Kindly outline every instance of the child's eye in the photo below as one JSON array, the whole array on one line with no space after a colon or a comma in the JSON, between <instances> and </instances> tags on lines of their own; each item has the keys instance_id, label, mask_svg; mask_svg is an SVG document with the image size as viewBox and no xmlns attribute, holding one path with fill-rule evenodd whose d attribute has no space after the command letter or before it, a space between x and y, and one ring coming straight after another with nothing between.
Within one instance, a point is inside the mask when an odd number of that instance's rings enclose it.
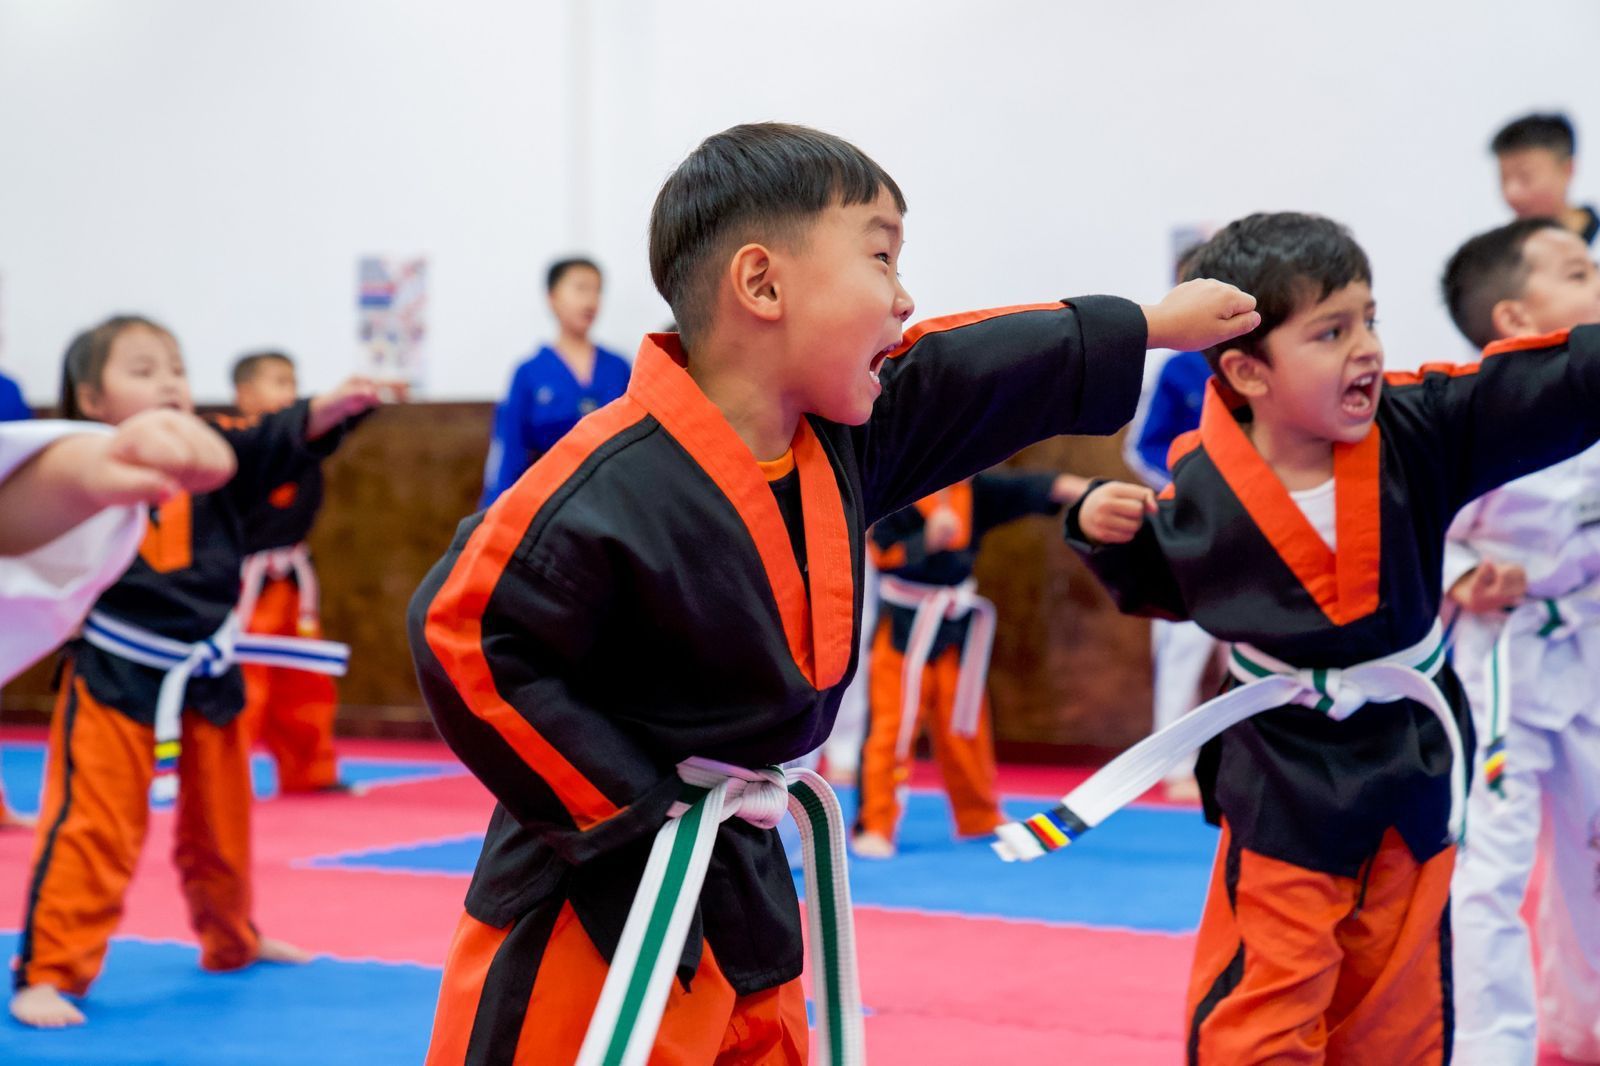
<instances>
[{"instance_id":1,"label":"child's eye","mask_svg":"<svg viewBox=\"0 0 1600 1066\"><path fill-rule=\"evenodd\" d=\"M1379 320L1375 317L1369 317L1366 321L1366 328L1370 331L1375 332L1377 327L1379 324Z\"/></svg>"},{"instance_id":2,"label":"child's eye","mask_svg":"<svg viewBox=\"0 0 1600 1066\"><path fill-rule=\"evenodd\" d=\"M1339 339L1343 332L1342 327L1332 327L1317 337L1318 340L1331 342Z\"/></svg>"},{"instance_id":3,"label":"child's eye","mask_svg":"<svg viewBox=\"0 0 1600 1066\"><path fill-rule=\"evenodd\" d=\"M875 258L887 265L890 263L890 257L889 253L877 253Z\"/></svg>"}]
</instances>

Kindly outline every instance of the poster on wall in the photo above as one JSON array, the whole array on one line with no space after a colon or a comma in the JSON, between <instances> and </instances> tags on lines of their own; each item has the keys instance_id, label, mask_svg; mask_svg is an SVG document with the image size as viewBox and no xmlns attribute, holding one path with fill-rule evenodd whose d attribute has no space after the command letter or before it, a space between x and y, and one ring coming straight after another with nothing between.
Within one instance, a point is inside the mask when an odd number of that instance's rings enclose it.
<instances>
[{"instance_id":1,"label":"poster on wall","mask_svg":"<svg viewBox=\"0 0 1600 1066\"><path fill-rule=\"evenodd\" d=\"M383 380L407 382L415 396L425 378L427 292L427 262L425 256L371 255L361 257L358 264L359 372Z\"/></svg>"}]
</instances>

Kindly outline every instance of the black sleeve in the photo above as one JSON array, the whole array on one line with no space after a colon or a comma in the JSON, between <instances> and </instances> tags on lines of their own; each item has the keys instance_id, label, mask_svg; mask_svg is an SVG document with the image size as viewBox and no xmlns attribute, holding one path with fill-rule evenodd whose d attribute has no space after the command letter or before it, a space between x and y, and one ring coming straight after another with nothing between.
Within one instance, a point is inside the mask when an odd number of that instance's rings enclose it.
<instances>
[{"instance_id":1,"label":"black sleeve","mask_svg":"<svg viewBox=\"0 0 1600 1066\"><path fill-rule=\"evenodd\" d=\"M991 472L975 476L973 480L973 535L974 541L995 527L1028 515L1055 515L1061 513L1062 505L1051 496L1058 475L1045 473L1007 473Z\"/></svg>"},{"instance_id":2,"label":"black sleeve","mask_svg":"<svg viewBox=\"0 0 1600 1066\"><path fill-rule=\"evenodd\" d=\"M237 455L238 471L226 489L248 512L273 489L300 476L308 465L319 463L334 451L350 428L361 420L360 416L345 422L314 441L306 440L309 400L302 399L283 410L253 419L222 419L216 425Z\"/></svg>"},{"instance_id":3,"label":"black sleeve","mask_svg":"<svg viewBox=\"0 0 1600 1066\"><path fill-rule=\"evenodd\" d=\"M1097 488L1107 482L1101 479L1093 482L1077 503L1068 511L1065 526L1065 539L1106 589L1120 611L1127 614L1178 620L1188 619L1188 613L1176 581L1161 547L1151 520L1148 516L1133 539L1125 544L1094 545L1086 540L1079 522L1082 507ZM1161 501L1160 506L1171 506L1170 501Z\"/></svg>"},{"instance_id":4,"label":"black sleeve","mask_svg":"<svg viewBox=\"0 0 1600 1066\"><path fill-rule=\"evenodd\" d=\"M1415 374L1391 376L1390 397L1400 417L1389 421L1399 432L1419 435L1417 450L1435 450L1450 473L1450 502L1456 510L1491 489L1579 453L1600 438L1600 326L1584 326L1565 332L1491 346L1474 372L1460 367L1427 366Z\"/></svg>"},{"instance_id":5,"label":"black sleeve","mask_svg":"<svg viewBox=\"0 0 1600 1066\"><path fill-rule=\"evenodd\" d=\"M1140 306L1117 297L1095 296L1047 305L963 314L920 324L907 332L903 346L880 371L883 391L868 422L852 432L863 474L865 516L868 524L939 489L994 466L1029 444L1064 433L1109 434L1130 421L1141 387L1147 326Z\"/></svg>"},{"instance_id":6,"label":"black sleeve","mask_svg":"<svg viewBox=\"0 0 1600 1066\"><path fill-rule=\"evenodd\" d=\"M914 506L908 506L879 521L869 529L869 544L874 564L881 570L894 570L921 565L928 557L924 538L926 522L920 510Z\"/></svg>"}]
</instances>

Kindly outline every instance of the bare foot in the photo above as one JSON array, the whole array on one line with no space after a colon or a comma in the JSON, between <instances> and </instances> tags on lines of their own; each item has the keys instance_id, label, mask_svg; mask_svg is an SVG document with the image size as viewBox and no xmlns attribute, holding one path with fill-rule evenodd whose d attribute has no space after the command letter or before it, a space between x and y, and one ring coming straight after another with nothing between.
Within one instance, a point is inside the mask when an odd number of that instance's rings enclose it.
<instances>
[{"instance_id":1,"label":"bare foot","mask_svg":"<svg viewBox=\"0 0 1600 1066\"><path fill-rule=\"evenodd\" d=\"M261 937L258 946L257 961L293 965L300 965L312 961L313 956L304 950L287 942L267 937Z\"/></svg>"},{"instance_id":2,"label":"bare foot","mask_svg":"<svg viewBox=\"0 0 1600 1066\"><path fill-rule=\"evenodd\" d=\"M1201 792L1199 786L1193 774L1185 774L1164 779L1163 790L1166 798L1169 802L1188 803L1195 803L1201 800Z\"/></svg>"},{"instance_id":3,"label":"bare foot","mask_svg":"<svg viewBox=\"0 0 1600 1066\"><path fill-rule=\"evenodd\" d=\"M894 842L881 834L870 832L859 832L852 838L852 850L857 857L868 859L892 859L898 852Z\"/></svg>"},{"instance_id":4,"label":"bare foot","mask_svg":"<svg viewBox=\"0 0 1600 1066\"><path fill-rule=\"evenodd\" d=\"M57 988L44 984L34 984L17 991L10 1000L9 1009L13 1017L22 1024L37 1028L52 1029L62 1028L85 1024L85 1015L66 999Z\"/></svg>"},{"instance_id":5,"label":"bare foot","mask_svg":"<svg viewBox=\"0 0 1600 1066\"><path fill-rule=\"evenodd\" d=\"M36 826L36 819L7 809L0 809L0 831L9 830L33 830Z\"/></svg>"}]
</instances>

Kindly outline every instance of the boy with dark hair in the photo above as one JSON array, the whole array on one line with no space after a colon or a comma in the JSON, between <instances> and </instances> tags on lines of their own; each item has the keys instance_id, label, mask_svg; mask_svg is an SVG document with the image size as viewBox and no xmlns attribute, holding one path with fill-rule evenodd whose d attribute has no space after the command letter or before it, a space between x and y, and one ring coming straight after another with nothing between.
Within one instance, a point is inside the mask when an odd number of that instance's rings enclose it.
<instances>
[{"instance_id":1,"label":"boy with dark hair","mask_svg":"<svg viewBox=\"0 0 1600 1066\"><path fill-rule=\"evenodd\" d=\"M1218 638L1234 642L1229 668L1241 687L1179 722L1173 730L1237 721L1204 747L1198 766L1208 817L1223 828L1188 996L1190 1062L1237 1064L1273 1061L1444 1062L1451 1050L1449 887L1465 774L1454 753L1472 729L1459 683L1444 660L1438 615L1445 530L1454 512L1489 488L1574 454L1600 436L1600 330L1587 328L1496 346L1479 367L1425 367L1420 373L1384 375L1366 255L1344 228L1324 218L1288 213L1249 216L1223 229L1201 252L1190 270L1255 291L1263 323L1243 337L1206 349L1216 372L1197 433L1174 444L1173 483L1159 501L1142 486L1093 487L1068 517L1068 537L1126 612L1193 619ZM1050 815L1065 843L1105 813L1079 814L1067 802Z\"/></svg>"},{"instance_id":2,"label":"boy with dark hair","mask_svg":"<svg viewBox=\"0 0 1600 1066\"><path fill-rule=\"evenodd\" d=\"M685 779L747 788L737 818L715 829L703 893L691 889L682 942L661 949L674 981L658 1031L644 1019L643 1048L661 1063L805 1062L807 1039L797 904L788 864L769 820L748 804L774 780L768 767L813 751L827 735L858 647L864 529L874 521L1054 433L1109 433L1129 418L1139 388L1143 348L1206 345L1254 326L1250 297L1213 281L1182 286L1152 308L1104 296L951 316L902 331L913 304L898 278L905 201L890 176L852 144L805 127L757 123L710 136L667 179L651 212L651 272L683 331L645 339L626 396L582 422L486 513L469 518L413 600L409 626L423 692L444 737L499 800L446 967L429 1061L571 1062L612 970L631 965L622 927L655 834L699 816L700 800L682 817Z\"/></svg>"},{"instance_id":3,"label":"boy with dark hair","mask_svg":"<svg viewBox=\"0 0 1600 1066\"><path fill-rule=\"evenodd\" d=\"M1468 809L1469 827L1454 879L1455 997L1460 1063L1490 1066L1533 1066L1541 1033L1570 1062L1600 1062L1600 904L1594 880L1600 842L1600 710L1594 699L1600 675L1600 446L1506 484L1467 505L1450 528L1442 577L1457 608L1454 662L1471 702L1478 737L1477 768ZM1472 238L1451 257L1442 284L1456 324L1475 343L1534 337L1600 321L1600 276L1582 240L1552 220L1521 220ZM1547 813L1549 871L1539 903L1540 962L1537 989L1529 933L1521 914Z\"/></svg>"},{"instance_id":4,"label":"boy with dark hair","mask_svg":"<svg viewBox=\"0 0 1600 1066\"><path fill-rule=\"evenodd\" d=\"M238 615L247 633L321 639L320 586L307 541L324 498L324 477L321 463L304 464L294 478L276 487L259 503L245 524L245 558ZM276 761L279 794L344 793L352 789L339 781L333 737L338 707L337 687L333 677L279 666L242 664L246 696L241 721L250 743L262 742ZM240 357L233 369L236 407L245 419L255 419L290 407L299 398L294 361L284 352L261 351Z\"/></svg>"},{"instance_id":5,"label":"boy with dark hair","mask_svg":"<svg viewBox=\"0 0 1600 1066\"><path fill-rule=\"evenodd\" d=\"M1563 113L1529 114L1508 124L1495 134L1490 146L1499 163L1502 196L1519 219L1543 217L1554 218L1592 247L1600 234L1600 215L1592 205L1575 206L1570 204L1570 187L1575 167L1576 134L1570 121Z\"/></svg>"}]
</instances>

